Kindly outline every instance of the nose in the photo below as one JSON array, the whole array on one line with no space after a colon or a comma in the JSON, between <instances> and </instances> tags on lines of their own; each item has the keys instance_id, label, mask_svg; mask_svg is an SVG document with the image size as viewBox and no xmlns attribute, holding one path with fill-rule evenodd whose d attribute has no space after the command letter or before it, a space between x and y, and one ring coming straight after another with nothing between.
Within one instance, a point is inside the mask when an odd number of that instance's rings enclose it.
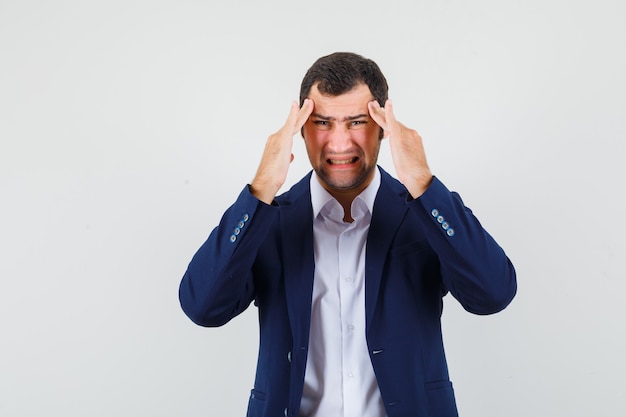
<instances>
[{"instance_id":1,"label":"nose","mask_svg":"<svg viewBox=\"0 0 626 417\"><path fill-rule=\"evenodd\" d=\"M339 124L334 125L332 129L329 133L327 147L330 152L335 153L342 153L350 149L352 145L351 143L351 139L349 130L343 125L338 123Z\"/></svg>"}]
</instances>

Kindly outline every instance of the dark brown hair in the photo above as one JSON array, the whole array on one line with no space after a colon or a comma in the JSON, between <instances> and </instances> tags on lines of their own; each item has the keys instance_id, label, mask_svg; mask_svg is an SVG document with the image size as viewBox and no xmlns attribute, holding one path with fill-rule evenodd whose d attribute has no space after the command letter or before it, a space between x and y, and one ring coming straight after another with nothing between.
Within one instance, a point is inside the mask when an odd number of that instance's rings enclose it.
<instances>
[{"instance_id":1,"label":"dark brown hair","mask_svg":"<svg viewBox=\"0 0 626 417\"><path fill-rule=\"evenodd\" d=\"M371 93L382 107L388 98L388 84L378 65L373 61L357 54L345 52L338 52L320 58L309 68L302 81L300 91L300 106L308 96L313 85L317 84L318 91L325 95L338 96L351 90L360 83L367 85Z\"/></svg>"}]
</instances>

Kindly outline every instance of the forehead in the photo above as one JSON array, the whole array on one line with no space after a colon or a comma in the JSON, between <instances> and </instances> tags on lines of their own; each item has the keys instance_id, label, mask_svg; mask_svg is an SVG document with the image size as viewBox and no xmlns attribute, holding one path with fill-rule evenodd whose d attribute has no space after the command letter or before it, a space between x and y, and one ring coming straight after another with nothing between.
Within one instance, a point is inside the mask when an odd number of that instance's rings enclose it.
<instances>
[{"instance_id":1,"label":"forehead","mask_svg":"<svg viewBox=\"0 0 626 417\"><path fill-rule=\"evenodd\" d=\"M351 90L338 96L324 95L318 91L317 84L313 85L308 97L314 101L314 113L326 116L333 117L347 116L364 113L368 115L367 105L369 101L375 100L367 85L360 83Z\"/></svg>"}]
</instances>

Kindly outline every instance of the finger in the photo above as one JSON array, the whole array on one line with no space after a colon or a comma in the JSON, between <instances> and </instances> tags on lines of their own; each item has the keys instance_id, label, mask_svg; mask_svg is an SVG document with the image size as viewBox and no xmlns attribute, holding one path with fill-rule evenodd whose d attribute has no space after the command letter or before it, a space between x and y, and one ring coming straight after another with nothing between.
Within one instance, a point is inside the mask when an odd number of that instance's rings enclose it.
<instances>
[{"instance_id":1,"label":"finger","mask_svg":"<svg viewBox=\"0 0 626 417\"><path fill-rule=\"evenodd\" d=\"M314 107L314 103L312 99L306 98L303 102L302 106L299 110L295 122L295 131L299 131L306 122L313 111Z\"/></svg>"},{"instance_id":2,"label":"finger","mask_svg":"<svg viewBox=\"0 0 626 417\"><path fill-rule=\"evenodd\" d=\"M285 126L292 126L295 122L296 124L297 117L300 110L300 109L297 102L296 101L292 101L290 109L289 115L285 123Z\"/></svg>"},{"instance_id":3,"label":"finger","mask_svg":"<svg viewBox=\"0 0 626 417\"><path fill-rule=\"evenodd\" d=\"M385 104L384 111L386 120L389 124L393 124L397 122L393 109L393 105L392 100L388 99Z\"/></svg>"},{"instance_id":4,"label":"finger","mask_svg":"<svg viewBox=\"0 0 626 417\"><path fill-rule=\"evenodd\" d=\"M368 103L368 108L371 118L381 127L385 130L387 123L385 113L383 109L381 108L379 103L375 100Z\"/></svg>"}]
</instances>

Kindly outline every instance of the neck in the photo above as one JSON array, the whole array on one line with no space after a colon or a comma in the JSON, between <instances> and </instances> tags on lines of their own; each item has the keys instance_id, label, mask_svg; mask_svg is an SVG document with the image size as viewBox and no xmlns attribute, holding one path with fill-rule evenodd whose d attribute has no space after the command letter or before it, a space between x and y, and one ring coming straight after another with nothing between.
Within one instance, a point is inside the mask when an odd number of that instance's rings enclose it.
<instances>
[{"instance_id":1,"label":"neck","mask_svg":"<svg viewBox=\"0 0 626 417\"><path fill-rule=\"evenodd\" d=\"M344 212L343 221L350 223L354 220L351 216L351 209L352 203L354 199L358 194L353 191L351 192L344 192L330 191L329 192L339 203L342 207Z\"/></svg>"},{"instance_id":2,"label":"neck","mask_svg":"<svg viewBox=\"0 0 626 417\"><path fill-rule=\"evenodd\" d=\"M351 203L347 205L345 205L342 203L340 203L342 206L344 210L344 214L343 221L347 223L351 223L355 220L351 217Z\"/></svg>"}]
</instances>

